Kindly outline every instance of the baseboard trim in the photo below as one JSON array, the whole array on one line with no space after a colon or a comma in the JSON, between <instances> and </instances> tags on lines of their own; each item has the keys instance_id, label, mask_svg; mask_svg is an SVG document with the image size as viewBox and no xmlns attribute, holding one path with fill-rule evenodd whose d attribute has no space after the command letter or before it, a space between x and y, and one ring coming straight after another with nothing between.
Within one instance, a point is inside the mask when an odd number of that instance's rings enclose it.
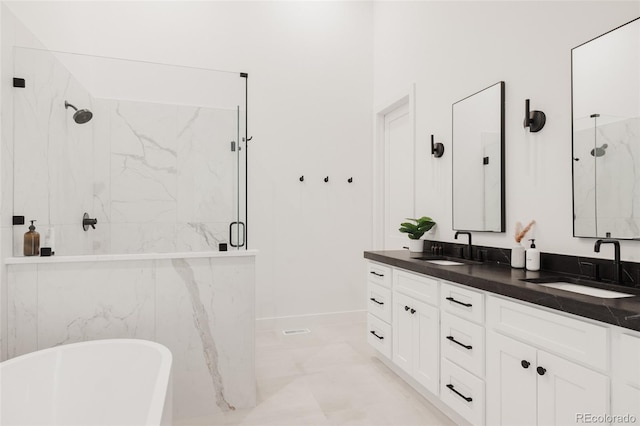
<instances>
[{"instance_id":1,"label":"baseboard trim","mask_svg":"<svg viewBox=\"0 0 640 426\"><path fill-rule=\"evenodd\" d=\"M366 322L366 310L360 310L356 311L348 311L292 316L261 318L256 319L256 332L289 329L311 328L316 325L324 325L350 323Z\"/></svg>"}]
</instances>

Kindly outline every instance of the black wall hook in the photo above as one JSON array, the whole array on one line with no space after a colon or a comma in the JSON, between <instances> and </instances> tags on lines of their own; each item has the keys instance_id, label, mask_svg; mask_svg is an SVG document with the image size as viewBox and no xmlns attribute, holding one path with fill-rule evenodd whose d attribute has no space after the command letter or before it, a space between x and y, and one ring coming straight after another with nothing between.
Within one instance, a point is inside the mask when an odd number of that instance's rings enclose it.
<instances>
[{"instance_id":1,"label":"black wall hook","mask_svg":"<svg viewBox=\"0 0 640 426\"><path fill-rule=\"evenodd\" d=\"M329 181L329 177L328 176L324 178L324 182L327 183Z\"/></svg>"},{"instance_id":2,"label":"black wall hook","mask_svg":"<svg viewBox=\"0 0 640 426\"><path fill-rule=\"evenodd\" d=\"M434 140L434 136L432 133L431 138L431 153L434 157L439 158L443 156L444 152L444 145L441 143L435 143Z\"/></svg>"},{"instance_id":3,"label":"black wall hook","mask_svg":"<svg viewBox=\"0 0 640 426\"><path fill-rule=\"evenodd\" d=\"M526 98L525 103L525 112L524 127L529 127L530 132L537 132L541 130L544 126L546 122L546 116L544 112L535 110L530 112L530 100Z\"/></svg>"},{"instance_id":4,"label":"black wall hook","mask_svg":"<svg viewBox=\"0 0 640 426\"><path fill-rule=\"evenodd\" d=\"M352 183L353 182L353 178L351 176L348 180L348 183Z\"/></svg>"},{"instance_id":5,"label":"black wall hook","mask_svg":"<svg viewBox=\"0 0 640 426\"><path fill-rule=\"evenodd\" d=\"M302 175L301 177L300 175L299 181L302 182L304 181L304 175Z\"/></svg>"}]
</instances>

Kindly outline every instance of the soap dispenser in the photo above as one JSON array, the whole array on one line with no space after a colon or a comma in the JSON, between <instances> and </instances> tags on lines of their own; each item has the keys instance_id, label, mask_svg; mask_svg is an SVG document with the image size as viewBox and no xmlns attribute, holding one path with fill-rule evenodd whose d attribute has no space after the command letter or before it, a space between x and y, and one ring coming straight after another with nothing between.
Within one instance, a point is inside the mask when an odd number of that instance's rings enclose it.
<instances>
[{"instance_id":1,"label":"soap dispenser","mask_svg":"<svg viewBox=\"0 0 640 426\"><path fill-rule=\"evenodd\" d=\"M31 224L29 227L29 231L24 234L24 256L36 256L40 254L40 235L35 229L34 224L35 220L31 220Z\"/></svg>"},{"instance_id":2,"label":"soap dispenser","mask_svg":"<svg viewBox=\"0 0 640 426\"><path fill-rule=\"evenodd\" d=\"M535 239L530 239L532 245L526 251L526 269L532 271L538 271L540 268L540 251L536 248L535 243Z\"/></svg>"}]
</instances>

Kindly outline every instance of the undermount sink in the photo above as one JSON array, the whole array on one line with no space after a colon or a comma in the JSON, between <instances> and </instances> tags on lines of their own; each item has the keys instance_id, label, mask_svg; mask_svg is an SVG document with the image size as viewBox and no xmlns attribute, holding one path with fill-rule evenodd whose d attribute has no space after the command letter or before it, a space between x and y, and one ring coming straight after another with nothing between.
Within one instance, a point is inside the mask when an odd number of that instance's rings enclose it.
<instances>
[{"instance_id":1,"label":"undermount sink","mask_svg":"<svg viewBox=\"0 0 640 426\"><path fill-rule=\"evenodd\" d=\"M452 266L474 264L478 264L482 262L480 262L466 259L462 259L451 257L439 255L419 254L420 255L411 256L411 259L424 261L430 263L442 266Z\"/></svg>"},{"instance_id":2,"label":"undermount sink","mask_svg":"<svg viewBox=\"0 0 640 426\"><path fill-rule=\"evenodd\" d=\"M579 284L579 279L561 278L556 277L554 278L544 278L522 279L524 281L532 283L536 283L543 286L586 295L602 298L617 298L632 297L636 295L622 292L604 289L587 285Z\"/></svg>"},{"instance_id":3,"label":"undermount sink","mask_svg":"<svg viewBox=\"0 0 640 426\"><path fill-rule=\"evenodd\" d=\"M427 260L428 263L436 264L438 265L445 266L464 265L464 263L456 261L446 260Z\"/></svg>"}]
</instances>

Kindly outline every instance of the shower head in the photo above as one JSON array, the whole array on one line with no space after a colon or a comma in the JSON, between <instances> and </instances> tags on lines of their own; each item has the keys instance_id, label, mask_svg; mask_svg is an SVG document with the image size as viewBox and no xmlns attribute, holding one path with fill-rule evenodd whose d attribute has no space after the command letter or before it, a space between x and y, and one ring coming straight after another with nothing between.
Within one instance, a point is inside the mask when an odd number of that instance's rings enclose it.
<instances>
[{"instance_id":1,"label":"shower head","mask_svg":"<svg viewBox=\"0 0 640 426\"><path fill-rule=\"evenodd\" d=\"M92 119L93 114L90 110L86 109L82 109L78 110L75 106L69 103L65 99L65 109L68 109L69 107L74 108L75 112L73 116L74 121L79 124L84 124Z\"/></svg>"},{"instance_id":2,"label":"shower head","mask_svg":"<svg viewBox=\"0 0 640 426\"><path fill-rule=\"evenodd\" d=\"M606 148L608 148L608 144L604 143L601 147L597 147L591 150L590 153L592 156L597 157L601 157L605 155L606 153Z\"/></svg>"}]
</instances>

